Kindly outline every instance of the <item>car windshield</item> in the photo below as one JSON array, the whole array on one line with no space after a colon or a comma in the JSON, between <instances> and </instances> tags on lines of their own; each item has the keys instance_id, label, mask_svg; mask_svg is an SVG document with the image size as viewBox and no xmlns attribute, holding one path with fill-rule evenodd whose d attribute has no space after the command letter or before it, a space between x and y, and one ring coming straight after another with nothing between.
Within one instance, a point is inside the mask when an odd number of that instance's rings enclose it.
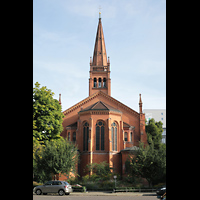
<instances>
[{"instance_id":1,"label":"car windshield","mask_svg":"<svg viewBox=\"0 0 200 200\"><path fill-rule=\"evenodd\" d=\"M69 183L68 182L64 182L65 185L69 185Z\"/></svg>"}]
</instances>

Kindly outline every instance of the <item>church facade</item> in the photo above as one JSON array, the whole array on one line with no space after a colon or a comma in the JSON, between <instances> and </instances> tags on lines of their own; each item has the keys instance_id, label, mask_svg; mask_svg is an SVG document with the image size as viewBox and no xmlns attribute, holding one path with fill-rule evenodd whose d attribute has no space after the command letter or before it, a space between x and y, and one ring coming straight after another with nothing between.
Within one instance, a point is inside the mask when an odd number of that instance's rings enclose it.
<instances>
[{"instance_id":1,"label":"church facade","mask_svg":"<svg viewBox=\"0 0 200 200\"><path fill-rule=\"evenodd\" d=\"M62 136L77 145L80 155L80 161L77 168L77 173L81 176L86 175L85 169L87 164L98 163L105 161L112 167L113 167L115 172L123 176L125 173L125 162L128 157L129 153L139 146L139 141L143 142L147 145L147 136L145 130L145 115L142 111L142 105L141 94L139 97L139 113L120 102L111 96L110 60L107 57L101 17L100 15L97 30L93 58L90 58L89 96L73 106L63 111L64 116ZM61 102L60 96L59 98L60 104Z\"/></svg>"}]
</instances>

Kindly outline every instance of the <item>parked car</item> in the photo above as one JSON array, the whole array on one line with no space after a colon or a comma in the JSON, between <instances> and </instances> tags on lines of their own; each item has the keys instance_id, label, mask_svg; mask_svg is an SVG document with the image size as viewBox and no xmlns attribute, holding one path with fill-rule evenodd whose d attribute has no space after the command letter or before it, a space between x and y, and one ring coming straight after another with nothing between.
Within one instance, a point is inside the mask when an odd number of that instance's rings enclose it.
<instances>
[{"instance_id":1,"label":"parked car","mask_svg":"<svg viewBox=\"0 0 200 200\"><path fill-rule=\"evenodd\" d=\"M158 194L156 195L162 196L166 191L166 187L164 187L166 186L162 187L158 189L157 189L156 193Z\"/></svg>"},{"instance_id":2,"label":"parked car","mask_svg":"<svg viewBox=\"0 0 200 200\"><path fill-rule=\"evenodd\" d=\"M67 182L65 181L49 181L47 182L43 185L41 185L34 187L33 192L34 192L38 195L50 193L57 193L62 196L63 195L67 194L68 195L72 192L73 192L72 186Z\"/></svg>"}]
</instances>

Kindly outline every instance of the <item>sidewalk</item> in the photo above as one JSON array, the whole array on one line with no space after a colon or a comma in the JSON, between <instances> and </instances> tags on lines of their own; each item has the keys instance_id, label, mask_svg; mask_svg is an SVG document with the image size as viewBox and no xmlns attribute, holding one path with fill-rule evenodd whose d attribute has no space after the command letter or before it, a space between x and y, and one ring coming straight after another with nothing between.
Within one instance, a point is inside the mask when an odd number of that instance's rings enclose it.
<instances>
[{"instance_id":1,"label":"sidewalk","mask_svg":"<svg viewBox=\"0 0 200 200\"><path fill-rule=\"evenodd\" d=\"M74 192L70 193L70 196L156 196L156 193L155 192L151 193L133 192L121 192L113 193L109 191L99 191L97 192L93 191L89 192L91 191L85 193L81 192Z\"/></svg>"}]
</instances>

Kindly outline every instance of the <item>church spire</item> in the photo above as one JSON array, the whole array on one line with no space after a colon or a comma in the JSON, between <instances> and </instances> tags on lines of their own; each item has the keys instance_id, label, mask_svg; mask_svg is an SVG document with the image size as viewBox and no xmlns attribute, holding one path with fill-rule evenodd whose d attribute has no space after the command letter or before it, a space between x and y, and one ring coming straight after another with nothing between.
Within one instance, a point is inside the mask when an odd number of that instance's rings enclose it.
<instances>
[{"instance_id":1,"label":"church spire","mask_svg":"<svg viewBox=\"0 0 200 200\"><path fill-rule=\"evenodd\" d=\"M104 37L102 24L101 19L101 12L99 12L99 21L96 35L96 39L95 44L93 56L93 61L92 65L95 66L107 66L107 57L105 43Z\"/></svg>"},{"instance_id":2,"label":"church spire","mask_svg":"<svg viewBox=\"0 0 200 200\"><path fill-rule=\"evenodd\" d=\"M90 59L90 71L89 86L89 96L99 91L101 91L109 95L111 95L111 88L110 69L110 61L109 56L107 61L107 57L105 43L103 31L101 19L101 12L99 12L99 20L97 30L95 43L94 48L93 59L91 56Z\"/></svg>"}]
</instances>

